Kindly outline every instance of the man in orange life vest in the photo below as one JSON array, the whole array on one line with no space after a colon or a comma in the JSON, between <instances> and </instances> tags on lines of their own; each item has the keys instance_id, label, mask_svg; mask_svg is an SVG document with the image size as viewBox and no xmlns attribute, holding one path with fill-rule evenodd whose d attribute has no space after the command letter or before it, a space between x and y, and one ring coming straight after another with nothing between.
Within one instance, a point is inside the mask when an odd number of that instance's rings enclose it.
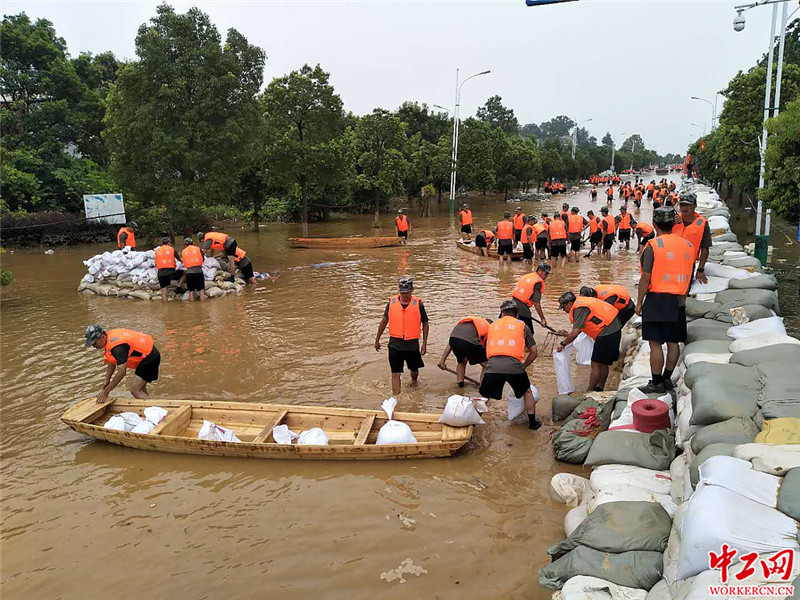
<instances>
[{"instance_id":1,"label":"man in orange life vest","mask_svg":"<svg viewBox=\"0 0 800 600\"><path fill-rule=\"evenodd\" d=\"M601 208L602 219L601 217L600 229L602 232L602 253L609 261L611 257L611 250L615 240L616 228L616 221L609 213L609 208L605 206Z\"/></svg>"},{"instance_id":2,"label":"man in orange life vest","mask_svg":"<svg viewBox=\"0 0 800 600\"><path fill-rule=\"evenodd\" d=\"M471 237L473 220L471 211L466 203L461 206L459 217L461 228L461 237L462 241L469 242Z\"/></svg>"},{"instance_id":3,"label":"man in orange life vest","mask_svg":"<svg viewBox=\"0 0 800 600\"><path fill-rule=\"evenodd\" d=\"M515 207L515 213L513 218L514 234L514 242L515 244L521 241L522 230L525 224L526 220L526 215L522 211L521 207Z\"/></svg>"},{"instance_id":4,"label":"man in orange life vest","mask_svg":"<svg viewBox=\"0 0 800 600\"><path fill-rule=\"evenodd\" d=\"M620 213L616 219L618 223L618 238L621 244L624 241L626 250L629 250L632 228L636 225L636 221L627 210L627 205L623 204L620 208Z\"/></svg>"},{"instance_id":5,"label":"man in orange life vest","mask_svg":"<svg viewBox=\"0 0 800 600\"><path fill-rule=\"evenodd\" d=\"M539 260L545 260L547 251L548 251L550 217L549 219L548 214L543 212L542 214L540 223L534 225L534 229L536 234L535 247L535 258Z\"/></svg>"},{"instance_id":6,"label":"man in orange life vest","mask_svg":"<svg viewBox=\"0 0 800 600\"><path fill-rule=\"evenodd\" d=\"M672 233L687 239L693 246L695 262L699 260L699 264L695 272L695 278L701 283L707 283L707 278L704 269L712 243L710 228L706 219L698 215L695 211L697 199L694 191L681 194L679 201L680 213L680 220L673 228Z\"/></svg>"},{"instance_id":7,"label":"man in orange life vest","mask_svg":"<svg viewBox=\"0 0 800 600\"><path fill-rule=\"evenodd\" d=\"M475 237L475 246L480 249L482 256L489 257L489 250L497 238L492 230L480 230Z\"/></svg>"},{"instance_id":8,"label":"man in orange life vest","mask_svg":"<svg viewBox=\"0 0 800 600\"><path fill-rule=\"evenodd\" d=\"M567 261L567 243L568 235L566 222L559 216L552 219L549 225L548 231L548 235L550 250L550 257L554 260L554 264L558 264L558 258L561 257L561 265L564 266Z\"/></svg>"},{"instance_id":9,"label":"man in orange life vest","mask_svg":"<svg viewBox=\"0 0 800 600\"><path fill-rule=\"evenodd\" d=\"M635 305L630 296L630 292L623 286L614 284L599 284L592 286L582 286L579 293L583 297L599 298L611 305L619 311L618 318L622 327L632 318L635 313Z\"/></svg>"},{"instance_id":10,"label":"man in orange life vest","mask_svg":"<svg viewBox=\"0 0 800 600\"><path fill-rule=\"evenodd\" d=\"M574 341L581 332L585 333L594 340L594 346L591 358L591 368L588 391L602 391L606 382L610 366L618 359L621 339L621 325L618 319L618 312L616 308L604 301L597 298L587 297L576 297L572 291L566 291L559 298L559 307L569 315L570 320L573 324L573 329L560 343L556 351L560 352Z\"/></svg>"},{"instance_id":11,"label":"man in orange life vest","mask_svg":"<svg viewBox=\"0 0 800 600\"><path fill-rule=\"evenodd\" d=\"M671 377L679 357L679 344L686 341L687 333L685 302L691 281L694 264L694 249L689 241L673 233L676 213L671 207L661 207L655 211L653 220L658 236L649 241L640 256L641 276L638 287L638 299L636 312L642 316L642 338L649 342L651 379L648 384L640 388L644 393L662 393L673 388ZM665 342L667 346L666 361L661 347Z\"/></svg>"},{"instance_id":12,"label":"man in orange life vest","mask_svg":"<svg viewBox=\"0 0 800 600\"><path fill-rule=\"evenodd\" d=\"M582 233L589 225L588 220L579 214L579 207L572 207L570 214L567 217L567 223L570 246L570 252L569 261L574 257L575 262L579 262L580 258L580 253L582 242Z\"/></svg>"},{"instance_id":13,"label":"man in orange life vest","mask_svg":"<svg viewBox=\"0 0 800 600\"><path fill-rule=\"evenodd\" d=\"M448 343L437 366L444 371L447 367L446 361L451 351L455 356L458 363L456 370L457 387L463 388L467 364L474 365L478 364L482 366L481 378L483 377L488 359L486 355L486 344L489 326L493 321L475 316L469 316L459 321L451 332Z\"/></svg>"},{"instance_id":14,"label":"man in orange life vest","mask_svg":"<svg viewBox=\"0 0 800 600\"><path fill-rule=\"evenodd\" d=\"M222 252L227 260L231 270L230 279L235 279L236 269L236 253L238 246L237 241L232 237L222 232L207 232L209 233L198 232L198 239L201 244L201 249L205 252L206 256L211 256L216 251Z\"/></svg>"},{"instance_id":15,"label":"man in orange life vest","mask_svg":"<svg viewBox=\"0 0 800 600\"><path fill-rule=\"evenodd\" d=\"M603 237L603 233L600 227L601 219L590 209L587 213L590 233L589 240L591 244L590 251L586 254L587 259L596 248L598 253L600 255L600 243Z\"/></svg>"},{"instance_id":16,"label":"man in orange life vest","mask_svg":"<svg viewBox=\"0 0 800 600\"><path fill-rule=\"evenodd\" d=\"M504 262L511 264L514 242L514 225L512 221L510 212L505 212L503 220L498 222L496 230L497 244L497 249L499 260L499 267L503 266Z\"/></svg>"},{"instance_id":17,"label":"man in orange life vest","mask_svg":"<svg viewBox=\"0 0 800 600\"><path fill-rule=\"evenodd\" d=\"M132 249L136 249L136 243L134 231L135 223L131 221L127 223L124 227L120 228L117 235L118 248L122 249L127 246Z\"/></svg>"},{"instance_id":18,"label":"man in orange life vest","mask_svg":"<svg viewBox=\"0 0 800 600\"><path fill-rule=\"evenodd\" d=\"M162 240L162 245L156 248L154 252L154 259L156 268L158 269L157 274L161 294L162 302L167 302L167 294L170 283L174 280L182 281L185 271L183 270L176 270L177 262L181 260L177 251L173 246L171 237L164 237Z\"/></svg>"},{"instance_id":19,"label":"man in orange life vest","mask_svg":"<svg viewBox=\"0 0 800 600\"><path fill-rule=\"evenodd\" d=\"M423 357L426 353L427 342L429 330L428 317L421 299L413 295L413 277L404 277L399 280L397 296L392 297L386 306L374 343L376 351L381 351L380 339L388 324L390 339L388 344L393 396L401 392L401 378L404 362L408 367L411 374L412 385L416 385L420 368L424 367ZM419 342L421 329L423 339L421 348Z\"/></svg>"},{"instance_id":20,"label":"man in orange life vest","mask_svg":"<svg viewBox=\"0 0 800 600\"><path fill-rule=\"evenodd\" d=\"M97 403L107 402L109 394L124 378L129 368L135 369L133 381L130 387L131 394L138 399L149 399L147 384L157 380L161 356L151 336L136 331L124 329L114 329L106 331L99 325L90 325L85 331L85 347L93 346L94 348L104 350L104 356L107 366L103 386L97 397Z\"/></svg>"},{"instance_id":21,"label":"man in orange life vest","mask_svg":"<svg viewBox=\"0 0 800 600\"><path fill-rule=\"evenodd\" d=\"M638 243L637 251L640 253L648 241L655 237L655 230L652 224L644 222L639 222L634 226L634 231L637 237Z\"/></svg>"},{"instance_id":22,"label":"man in orange life vest","mask_svg":"<svg viewBox=\"0 0 800 600\"><path fill-rule=\"evenodd\" d=\"M402 209L397 211L396 226L397 236L402 239L402 243L407 243L408 236L410 228L410 224L407 217Z\"/></svg>"},{"instance_id":23,"label":"man in orange life vest","mask_svg":"<svg viewBox=\"0 0 800 600\"><path fill-rule=\"evenodd\" d=\"M524 275L517 283L512 294L512 298L517 308L518 318L521 320L534 332L532 316L530 308L534 307L539 317L540 322L543 327L547 327L547 321L543 313L541 305L541 298L545 288L545 281L551 272L551 265L542 261L537 267L535 272Z\"/></svg>"},{"instance_id":24,"label":"man in orange life vest","mask_svg":"<svg viewBox=\"0 0 800 600\"><path fill-rule=\"evenodd\" d=\"M544 227L535 228L537 220L533 215L525 217L525 223L523 226L520 242L522 243L523 251L523 263L531 267L534 256L534 245L538 231Z\"/></svg>"},{"instance_id":25,"label":"man in orange life vest","mask_svg":"<svg viewBox=\"0 0 800 600\"><path fill-rule=\"evenodd\" d=\"M511 300L505 302L500 306L501 318L490 325L487 336L487 351L488 363L479 390L482 397L498 400L502 399L505 383L509 383L516 398L524 398L526 411L528 415L530 429L537 429L542 425L535 417L535 399L530 388L530 382L526 369L536 359L538 352L532 332L523 321L518 319L517 305Z\"/></svg>"},{"instance_id":26,"label":"man in orange life vest","mask_svg":"<svg viewBox=\"0 0 800 600\"><path fill-rule=\"evenodd\" d=\"M194 244L191 236L184 238L184 248L181 253L181 260L186 270L185 283L187 289L189 302L193 302L195 298L195 293L199 293L199 299L201 302L205 300L205 285L204 276L202 269L204 258L202 250Z\"/></svg>"}]
</instances>

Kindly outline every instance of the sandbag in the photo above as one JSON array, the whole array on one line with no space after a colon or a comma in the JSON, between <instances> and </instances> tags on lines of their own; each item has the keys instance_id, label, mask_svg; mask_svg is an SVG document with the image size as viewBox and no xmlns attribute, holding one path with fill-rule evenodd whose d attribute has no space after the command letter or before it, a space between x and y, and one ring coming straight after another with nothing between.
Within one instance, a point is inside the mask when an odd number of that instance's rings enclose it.
<instances>
[{"instance_id":1,"label":"sandbag","mask_svg":"<svg viewBox=\"0 0 800 600\"><path fill-rule=\"evenodd\" d=\"M663 578L645 595L645 600L672 600L672 594L668 584Z\"/></svg>"},{"instance_id":2,"label":"sandbag","mask_svg":"<svg viewBox=\"0 0 800 600\"><path fill-rule=\"evenodd\" d=\"M755 470L776 475L782 475L793 469L800 467L800 446L794 445L775 446L753 443L742 445L736 447L733 455L744 460L750 461Z\"/></svg>"},{"instance_id":3,"label":"sandbag","mask_svg":"<svg viewBox=\"0 0 800 600\"><path fill-rule=\"evenodd\" d=\"M714 300L724 305L729 304L739 306L753 304L759 304L779 312L778 297L775 291L755 289L738 289L734 290L727 290L717 293Z\"/></svg>"},{"instance_id":4,"label":"sandbag","mask_svg":"<svg viewBox=\"0 0 800 600\"><path fill-rule=\"evenodd\" d=\"M569 394L576 390L572 381L570 369L570 358L574 347L570 344L560 352L556 349L553 350L553 359L557 382L557 389L559 394Z\"/></svg>"},{"instance_id":5,"label":"sandbag","mask_svg":"<svg viewBox=\"0 0 800 600\"><path fill-rule=\"evenodd\" d=\"M738 279L730 279L728 289L753 289L778 290L778 283L776 277L771 274L760 274L755 276Z\"/></svg>"},{"instance_id":6,"label":"sandbag","mask_svg":"<svg viewBox=\"0 0 800 600\"><path fill-rule=\"evenodd\" d=\"M736 417L703 427L691 437L691 445L692 451L696 454L700 452L709 445L718 443L735 444L734 445L752 443L759 431L757 427L751 418L746 418Z\"/></svg>"},{"instance_id":7,"label":"sandbag","mask_svg":"<svg viewBox=\"0 0 800 600\"><path fill-rule=\"evenodd\" d=\"M584 419L575 419L567 422L553 435L553 443L554 455L557 461L575 464L581 464L586 458L593 443L593 437L578 434L585 429Z\"/></svg>"},{"instance_id":8,"label":"sandbag","mask_svg":"<svg viewBox=\"0 0 800 600\"><path fill-rule=\"evenodd\" d=\"M657 494L641 488L623 485L605 487L600 491L594 493L592 498L587 503L589 513L593 512L596 508L609 503L615 504L621 502L638 502L655 503L661 506L671 518L677 509L677 505L669 494Z\"/></svg>"},{"instance_id":9,"label":"sandbag","mask_svg":"<svg viewBox=\"0 0 800 600\"><path fill-rule=\"evenodd\" d=\"M589 480L573 474L567 473L558 473L551 478L549 491L551 499L559 502L571 507L575 507L591 498L592 494Z\"/></svg>"},{"instance_id":10,"label":"sandbag","mask_svg":"<svg viewBox=\"0 0 800 600\"><path fill-rule=\"evenodd\" d=\"M722 278L721 277L707 276L707 283L702 283L698 280L694 280L691 285L688 295L693 296L699 294L706 294L717 293L728 289L728 279Z\"/></svg>"},{"instance_id":11,"label":"sandbag","mask_svg":"<svg viewBox=\"0 0 800 600\"><path fill-rule=\"evenodd\" d=\"M778 493L777 506L778 510L796 520L800 520L800 469L796 468L788 471L781 481L780 488Z\"/></svg>"},{"instance_id":12,"label":"sandbag","mask_svg":"<svg viewBox=\"0 0 800 600\"><path fill-rule=\"evenodd\" d=\"M775 362L757 365L763 382L759 400L759 407L765 419L775 419L785 417L800 418L800 380L797 373L797 363L792 361L776 360Z\"/></svg>"},{"instance_id":13,"label":"sandbag","mask_svg":"<svg viewBox=\"0 0 800 600\"><path fill-rule=\"evenodd\" d=\"M671 519L665 510L657 503L645 502L612 502L596 507L568 538L548 548L547 553L556 560L580 545L608 552L619 553L634 550L649 550L663 552L666 547L671 525Z\"/></svg>"},{"instance_id":14,"label":"sandbag","mask_svg":"<svg viewBox=\"0 0 800 600\"><path fill-rule=\"evenodd\" d=\"M625 431L605 431L600 433L595 440L585 461L585 465L590 466L613 464L633 465L655 470L667 470L675 455L675 443L673 434L666 430L659 430L649 434Z\"/></svg>"},{"instance_id":15,"label":"sandbag","mask_svg":"<svg viewBox=\"0 0 800 600\"><path fill-rule=\"evenodd\" d=\"M716 354L729 352L733 352L730 348L731 343L729 340L709 339L702 339L685 345L682 352L682 356L685 357L693 353L712 354Z\"/></svg>"},{"instance_id":16,"label":"sandbag","mask_svg":"<svg viewBox=\"0 0 800 600\"><path fill-rule=\"evenodd\" d=\"M596 409L595 415L600 425L600 429L606 430L612 418L612 413L614 410L614 403L608 392L590 392L586 397L572 412L567 418L568 421L581 418L586 412L586 410L592 408Z\"/></svg>"},{"instance_id":17,"label":"sandbag","mask_svg":"<svg viewBox=\"0 0 800 600\"><path fill-rule=\"evenodd\" d=\"M657 494L669 494L671 485L671 477L669 471L661 471L633 466L616 464L598 466L593 470L589 479L591 491L598 492L609 487L629 486L639 488Z\"/></svg>"},{"instance_id":18,"label":"sandbag","mask_svg":"<svg viewBox=\"0 0 800 600\"><path fill-rule=\"evenodd\" d=\"M752 464L748 461L729 456L718 455L709 458L699 466L699 484L722 487L760 504L773 508L777 506L778 491L781 485L781 478L773 475L753 470Z\"/></svg>"},{"instance_id":19,"label":"sandbag","mask_svg":"<svg viewBox=\"0 0 800 600\"><path fill-rule=\"evenodd\" d=\"M712 319L700 318L687 323L687 336L686 343L688 344L700 340L730 340L727 331L730 325L719 322Z\"/></svg>"},{"instance_id":20,"label":"sandbag","mask_svg":"<svg viewBox=\"0 0 800 600\"><path fill-rule=\"evenodd\" d=\"M736 444L724 443L714 443L706 446L692 459L689 465L689 473L691 486L695 486L699 481L699 466L705 462L710 457L719 455L728 456L734 456L734 452L737 447Z\"/></svg>"},{"instance_id":21,"label":"sandbag","mask_svg":"<svg viewBox=\"0 0 800 600\"><path fill-rule=\"evenodd\" d=\"M453 395L448 398L442 414L437 421L453 427L460 427L474 425L485 424L485 423L476 409L471 398L459 395Z\"/></svg>"},{"instance_id":22,"label":"sandbag","mask_svg":"<svg viewBox=\"0 0 800 600\"><path fill-rule=\"evenodd\" d=\"M796 539L798 523L777 510L744 497L725 488L700 484L688 502L681 532L681 550L677 576L680 580L696 575L709 568L709 551L719 553L723 544L733 544L741 555L749 552L766 553L777 552L785 548L800 549Z\"/></svg>"},{"instance_id":23,"label":"sandbag","mask_svg":"<svg viewBox=\"0 0 800 600\"><path fill-rule=\"evenodd\" d=\"M800 345L800 340L790 336L786 335L771 333L763 333L736 340L730 343L729 347L729 351L735 354L741 351L785 344Z\"/></svg>"},{"instance_id":24,"label":"sandbag","mask_svg":"<svg viewBox=\"0 0 800 600\"><path fill-rule=\"evenodd\" d=\"M760 389L759 372L754 368L745 366L738 364L734 365L728 364L716 364L708 362L697 362L688 367L684 375L684 383L689 389L693 389L694 386L698 381L707 377L714 380L728 382L732 385L736 386L745 387L752 390L756 390Z\"/></svg>"},{"instance_id":25,"label":"sandbag","mask_svg":"<svg viewBox=\"0 0 800 600\"><path fill-rule=\"evenodd\" d=\"M588 503L583 503L569 510L564 518L563 525L566 536L569 536L583 521L588 515Z\"/></svg>"},{"instance_id":26,"label":"sandbag","mask_svg":"<svg viewBox=\"0 0 800 600\"><path fill-rule=\"evenodd\" d=\"M758 443L776 445L791 445L800 444L800 418L778 418L764 421L761 432L755 437L754 442Z\"/></svg>"},{"instance_id":27,"label":"sandbag","mask_svg":"<svg viewBox=\"0 0 800 600\"><path fill-rule=\"evenodd\" d=\"M707 262L705 269L706 274L711 276L722 277L729 279L744 279L749 277L758 276L744 269L737 269L733 267L720 265L712 262Z\"/></svg>"},{"instance_id":28,"label":"sandbag","mask_svg":"<svg viewBox=\"0 0 800 600\"><path fill-rule=\"evenodd\" d=\"M683 483L689 468L689 462L685 453L676 457L670 465L670 475L671 479L670 496L676 504L682 504L685 500L684 487Z\"/></svg>"},{"instance_id":29,"label":"sandbag","mask_svg":"<svg viewBox=\"0 0 800 600\"><path fill-rule=\"evenodd\" d=\"M323 429L316 427L300 432L297 439L297 445L328 445L329 439Z\"/></svg>"},{"instance_id":30,"label":"sandbag","mask_svg":"<svg viewBox=\"0 0 800 600\"><path fill-rule=\"evenodd\" d=\"M618 585L604 579L587 576L576 576L566 582L560 592L560 600L644 600L649 594L644 590Z\"/></svg>"},{"instance_id":31,"label":"sandbag","mask_svg":"<svg viewBox=\"0 0 800 600\"><path fill-rule=\"evenodd\" d=\"M608 553L583 546L579 546L539 571L539 582L544 588L559 589L571 578L580 575L599 577L620 585L646 590L651 588L660 580L663 566L663 553L652 551L633 551L616 554Z\"/></svg>"},{"instance_id":32,"label":"sandbag","mask_svg":"<svg viewBox=\"0 0 800 600\"><path fill-rule=\"evenodd\" d=\"M759 259L752 257L745 257L743 258L736 258L724 259L720 262L723 266L727 266L754 271L762 271L762 266Z\"/></svg>"},{"instance_id":33,"label":"sandbag","mask_svg":"<svg viewBox=\"0 0 800 600\"><path fill-rule=\"evenodd\" d=\"M764 318L745 324L731 327L726 332L728 336L734 339L744 338L764 333L786 334L786 330L781 317L773 316L768 318Z\"/></svg>"},{"instance_id":34,"label":"sandbag","mask_svg":"<svg viewBox=\"0 0 800 600\"><path fill-rule=\"evenodd\" d=\"M387 416L388 420L379 430L375 444L381 445L417 443L417 440L409 426L405 423L392 419L393 413L398 401L393 396L392 398L385 399L381 406Z\"/></svg>"},{"instance_id":35,"label":"sandbag","mask_svg":"<svg viewBox=\"0 0 800 600\"><path fill-rule=\"evenodd\" d=\"M686 310L686 316L694 318L700 318L710 312L714 312L722 305L715 302L707 302L698 300L692 297L687 297L685 306Z\"/></svg>"},{"instance_id":36,"label":"sandbag","mask_svg":"<svg viewBox=\"0 0 800 600\"><path fill-rule=\"evenodd\" d=\"M732 356L730 362L738 365L751 366L774 363L780 361L785 361L790 362L796 365L800 363L800 345L792 344L779 344L735 352Z\"/></svg>"},{"instance_id":37,"label":"sandbag","mask_svg":"<svg viewBox=\"0 0 800 600\"><path fill-rule=\"evenodd\" d=\"M576 393L574 392L570 394L560 394L555 396L552 401L552 420L555 422L561 421L567 418L581 402L585 399L585 395L581 393Z\"/></svg>"},{"instance_id":38,"label":"sandbag","mask_svg":"<svg viewBox=\"0 0 800 600\"><path fill-rule=\"evenodd\" d=\"M694 425L709 425L737 417L753 417L758 407L758 396L754 388L745 386L707 375L698 378L693 382L692 391L692 417L690 423Z\"/></svg>"},{"instance_id":39,"label":"sandbag","mask_svg":"<svg viewBox=\"0 0 800 600\"><path fill-rule=\"evenodd\" d=\"M756 304L752 305L745 305L736 308L742 309L748 320L753 321L769 318L775 316L772 310L766 307ZM733 316L729 308L725 310L720 309L712 315L710 314L705 316L726 323L733 323ZM729 305L720 305L724 307Z\"/></svg>"}]
</instances>

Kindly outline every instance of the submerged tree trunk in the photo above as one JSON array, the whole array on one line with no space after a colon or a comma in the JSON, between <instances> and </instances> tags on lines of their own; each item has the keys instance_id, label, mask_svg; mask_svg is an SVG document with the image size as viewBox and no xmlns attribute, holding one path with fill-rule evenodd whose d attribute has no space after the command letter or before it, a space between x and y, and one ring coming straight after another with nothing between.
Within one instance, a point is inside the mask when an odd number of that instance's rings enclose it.
<instances>
[{"instance_id":1,"label":"submerged tree trunk","mask_svg":"<svg viewBox=\"0 0 800 600\"><path fill-rule=\"evenodd\" d=\"M380 192L376 188L374 196L374 213L375 223L377 224L379 220L380 216Z\"/></svg>"},{"instance_id":2,"label":"submerged tree trunk","mask_svg":"<svg viewBox=\"0 0 800 600\"><path fill-rule=\"evenodd\" d=\"M306 182L302 182L301 185L302 213L302 237L308 237L308 202Z\"/></svg>"},{"instance_id":3,"label":"submerged tree trunk","mask_svg":"<svg viewBox=\"0 0 800 600\"><path fill-rule=\"evenodd\" d=\"M259 233L260 225L260 199L254 195L253 200L253 211L254 231Z\"/></svg>"}]
</instances>

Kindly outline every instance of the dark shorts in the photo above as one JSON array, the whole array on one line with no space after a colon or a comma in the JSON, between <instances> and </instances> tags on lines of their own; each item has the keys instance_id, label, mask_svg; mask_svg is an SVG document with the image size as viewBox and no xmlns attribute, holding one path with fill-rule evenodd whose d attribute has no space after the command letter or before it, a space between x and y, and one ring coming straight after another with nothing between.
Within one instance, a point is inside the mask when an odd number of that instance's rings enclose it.
<instances>
[{"instance_id":1,"label":"dark shorts","mask_svg":"<svg viewBox=\"0 0 800 600\"><path fill-rule=\"evenodd\" d=\"M566 243L551 243L551 257L554 258L562 257L567 255L567 247Z\"/></svg>"},{"instance_id":2,"label":"dark shorts","mask_svg":"<svg viewBox=\"0 0 800 600\"><path fill-rule=\"evenodd\" d=\"M580 251L581 247L581 240L579 239L577 240L570 240L570 245L571 251L575 251L576 252Z\"/></svg>"},{"instance_id":3,"label":"dark shorts","mask_svg":"<svg viewBox=\"0 0 800 600\"><path fill-rule=\"evenodd\" d=\"M186 278L186 287L187 291L194 292L204 291L204 277L202 273L187 273Z\"/></svg>"},{"instance_id":4,"label":"dark shorts","mask_svg":"<svg viewBox=\"0 0 800 600\"><path fill-rule=\"evenodd\" d=\"M592 200L596 200L597 196L597 193L595 192L591 194L591 196Z\"/></svg>"},{"instance_id":5,"label":"dark shorts","mask_svg":"<svg viewBox=\"0 0 800 600\"><path fill-rule=\"evenodd\" d=\"M243 276L246 281L250 279L250 278L254 278L254 271L253 267L252 262L248 262L244 267L239 268Z\"/></svg>"},{"instance_id":6,"label":"dark shorts","mask_svg":"<svg viewBox=\"0 0 800 600\"><path fill-rule=\"evenodd\" d=\"M652 199L654 194L655 193L651 190L647 192L647 197L648 199Z\"/></svg>"},{"instance_id":7,"label":"dark shorts","mask_svg":"<svg viewBox=\"0 0 800 600\"><path fill-rule=\"evenodd\" d=\"M631 230L629 229L620 229L618 232L619 236L619 240L622 242L630 241L631 235Z\"/></svg>"},{"instance_id":8,"label":"dark shorts","mask_svg":"<svg viewBox=\"0 0 800 600\"><path fill-rule=\"evenodd\" d=\"M229 246L225 248L224 252L226 256L235 256L236 252L238 248L238 244L236 240L232 240Z\"/></svg>"},{"instance_id":9,"label":"dark shorts","mask_svg":"<svg viewBox=\"0 0 800 600\"><path fill-rule=\"evenodd\" d=\"M613 245L615 240L615 236L613 235L606 235L603 240L603 249L605 250L609 250L611 249Z\"/></svg>"},{"instance_id":10,"label":"dark shorts","mask_svg":"<svg viewBox=\"0 0 800 600\"><path fill-rule=\"evenodd\" d=\"M462 225L461 228L461 232L471 234L472 232L472 225L470 224L466 224L468 225Z\"/></svg>"},{"instance_id":11,"label":"dark shorts","mask_svg":"<svg viewBox=\"0 0 800 600\"><path fill-rule=\"evenodd\" d=\"M591 361L607 365L611 365L619 358L621 337L621 329L616 332L606 336L600 336L596 338L592 354Z\"/></svg>"},{"instance_id":12,"label":"dark shorts","mask_svg":"<svg viewBox=\"0 0 800 600\"><path fill-rule=\"evenodd\" d=\"M532 317L518 316L517 319L523 322L530 330L533 335L534 332L534 323Z\"/></svg>"},{"instance_id":13,"label":"dark shorts","mask_svg":"<svg viewBox=\"0 0 800 600\"><path fill-rule=\"evenodd\" d=\"M410 371L415 372L425 366L419 350L410 351L398 350L389 346L389 361L391 372L394 374L404 372L404 363L407 365Z\"/></svg>"},{"instance_id":14,"label":"dark shorts","mask_svg":"<svg viewBox=\"0 0 800 600\"><path fill-rule=\"evenodd\" d=\"M499 240L497 248L498 255L500 256L508 254L509 255L513 254L513 243L509 240Z\"/></svg>"},{"instance_id":15,"label":"dark shorts","mask_svg":"<svg viewBox=\"0 0 800 600\"><path fill-rule=\"evenodd\" d=\"M154 346L152 351L142 361L135 369L135 375L141 378L148 383L158 380L159 369L161 358L160 354L157 348Z\"/></svg>"},{"instance_id":16,"label":"dark shorts","mask_svg":"<svg viewBox=\"0 0 800 600\"><path fill-rule=\"evenodd\" d=\"M591 234L590 237L590 242L594 245L598 244L602 238L602 231L598 230Z\"/></svg>"},{"instance_id":17,"label":"dark shorts","mask_svg":"<svg viewBox=\"0 0 800 600\"><path fill-rule=\"evenodd\" d=\"M521 229L515 229L514 232L514 242L516 243L521 241L521 237L522 231Z\"/></svg>"},{"instance_id":18,"label":"dark shorts","mask_svg":"<svg viewBox=\"0 0 800 600\"><path fill-rule=\"evenodd\" d=\"M482 345L476 345L468 342L460 338L451 337L448 342L458 362L461 363L466 359L470 365L474 365L484 363L488 360L485 349Z\"/></svg>"},{"instance_id":19,"label":"dark shorts","mask_svg":"<svg viewBox=\"0 0 800 600\"><path fill-rule=\"evenodd\" d=\"M158 275L158 282L161 289L169 287L170 283L174 281L180 280L184 273L184 270L178 270L171 273L162 276Z\"/></svg>"},{"instance_id":20,"label":"dark shorts","mask_svg":"<svg viewBox=\"0 0 800 600\"><path fill-rule=\"evenodd\" d=\"M488 373L484 374L479 390L480 395L487 398L498 400L502 399L504 384L509 383L513 391L515 396L519 398L523 397L530 387L530 381L527 372L516 374L508 374Z\"/></svg>"},{"instance_id":21,"label":"dark shorts","mask_svg":"<svg viewBox=\"0 0 800 600\"><path fill-rule=\"evenodd\" d=\"M487 247L486 237L482 234L477 234L475 238L475 246L480 248L484 248Z\"/></svg>"},{"instance_id":22,"label":"dark shorts","mask_svg":"<svg viewBox=\"0 0 800 600\"><path fill-rule=\"evenodd\" d=\"M523 244L523 258L526 259L532 259L534 255L533 248L533 246L529 243L525 243L527 244Z\"/></svg>"},{"instance_id":23,"label":"dark shorts","mask_svg":"<svg viewBox=\"0 0 800 600\"><path fill-rule=\"evenodd\" d=\"M541 238L537 238L535 242L535 249L540 250L546 249L547 247L547 239L548 238L545 237Z\"/></svg>"},{"instance_id":24,"label":"dark shorts","mask_svg":"<svg viewBox=\"0 0 800 600\"><path fill-rule=\"evenodd\" d=\"M645 321L643 318L642 327L642 339L649 341L654 341L660 343L672 342L675 343L685 343L687 336L687 327L685 311L685 307L678 307L678 319L675 321Z\"/></svg>"},{"instance_id":25,"label":"dark shorts","mask_svg":"<svg viewBox=\"0 0 800 600\"><path fill-rule=\"evenodd\" d=\"M402 231L404 232L398 231L397 236L397 237L407 239L408 237L408 231Z\"/></svg>"}]
</instances>

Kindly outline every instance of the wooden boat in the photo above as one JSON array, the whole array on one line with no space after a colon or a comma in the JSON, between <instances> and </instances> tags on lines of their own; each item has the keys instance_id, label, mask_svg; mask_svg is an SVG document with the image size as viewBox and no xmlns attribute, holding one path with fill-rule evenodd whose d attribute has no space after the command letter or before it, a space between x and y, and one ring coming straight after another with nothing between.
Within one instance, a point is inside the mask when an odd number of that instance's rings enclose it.
<instances>
[{"instance_id":1,"label":"wooden boat","mask_svg":"<svg viewBox=\"0 0 800 600\"><path fill-rule=\"evenodd\" d=\"M378 432L388 419L383 411L219 401L165 400L140 400L132 398L115 398L100 405L92 397L69 408L62 417L62 421L77 432L97 439L132 448L176 453L255 458L351 460L376 459L407 459L445 457L454 455L472 437L472 427L452 427L438 423L439 416L434 414L395 412L393 418L409 425L418 441L412 444L375 445ZM107 429L102 426L112 415L124 412L137 412L141 417L148 406L160 406L168 411L167 415L148 435ZM296 432L316 427L322 428L328 436L330 445L288 445L275 443L272 434L274 427L283 423ZM204 420L232 429L241 442L205 441L197 437Z\"/></svg>"},{"instance_id":2,"label":"wooden boat","mask_svg":"<svg viewBox=\"0 0 800 600\"><path fill-rule=\"evenodd\" d=\"M465 251L481 256L481 249L473 245L457 240L456 243L459 248ZM498 258L496 246L489 249L489 257L496 259ZM520 260L524 257L522 251L512 253L512 260Z\"/></svg>"},{"instance_id":3,"label":"wooden boat","mask_svg":"<svg viewBox=\"0 0 800 600\"><path fill-rule=\"evenodd\" d=\"M383 237L352 237L330 238L321 237L315 238L288 238L291 245L296 248L331 249L376 248L394 246L400 245L404 239L394 236L387 236Z\"/></svg>"}]
</instances>

